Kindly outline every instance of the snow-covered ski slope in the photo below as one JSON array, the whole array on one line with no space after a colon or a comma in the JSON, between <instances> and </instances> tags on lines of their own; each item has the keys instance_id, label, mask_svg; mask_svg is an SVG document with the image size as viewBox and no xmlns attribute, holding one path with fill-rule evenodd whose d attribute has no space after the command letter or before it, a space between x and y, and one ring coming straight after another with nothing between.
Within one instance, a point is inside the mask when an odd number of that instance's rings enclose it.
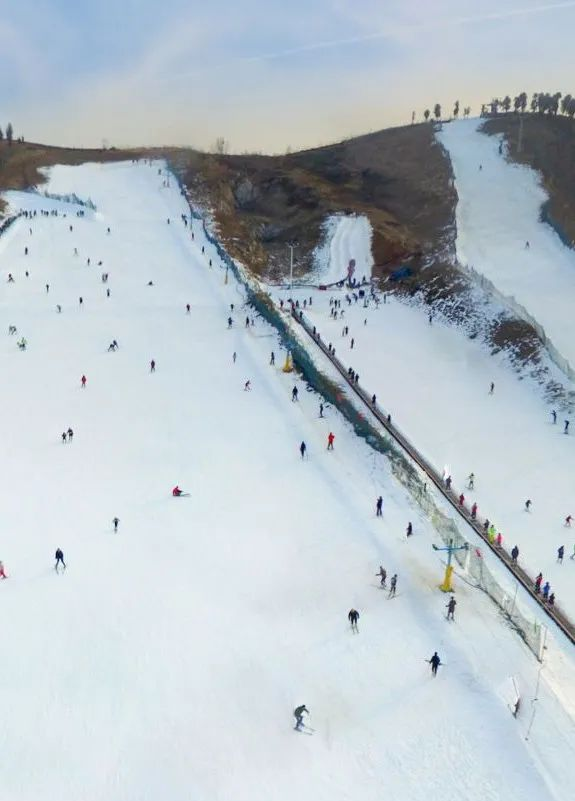
<instances>
[{"instance_id":1,"label":"snow-covered ski slope","mask_svg":"<svg viewBox=\"0 0 575 801\"><path fill-rule=\"evenodd\" d=\"M314 264L318 279L325 284L330 284L338 282L347 278L349 261L353 259L355 263L355 277L361 281L363 276L369 279L373 265L373 261L371 245L372 237L372 229L369 219L364 215L331 215L324 223L322 244L314 251Z\"/></svg>"},{"instance_id":2,"label":"snow-covered ski slope","mask_svg":"<svg viewBox=\"0 0 575 801\"><path fill-rule=\"evenodd\" d=\"M541 206L549 198L541 185L539 174L530 168L506 161L505 150L499 154L500 138L486 135L477 130L482 121L468 120L444 125L437 137L449 154L453 167L458 198L456 217L457 229L456 247L458 260L488 279L516 312L537 325L549 342L550 352L571 377L575 377L575 319L573 313L573 300L575 296L575 252L565 246L550 226L540 221Z\"/></svg>"},{"instance_id":3,"label":"snow-covered ski slope","mask_svg":"<svg viewBox=\"0 0 575 801\"><path fill-rule=\"evenodd\" d=\"M1 343L3 377L0 557L10 578L0 582L3 641L0 690L1 799L57 801L189 801L380 800L383 792L396 800L573 799L573 722L542 674L534 726L525 742L539 666L517 636L500 621L490 601L459 583L455 624L444 620L446 599L437 589L442 564L431 548L434 534L390 475L385 461L360 442L332 409L318 419L318 400L296 377L283 374L274 332L260 321L246 329L242 292L232 279L225 285L215 254L194 222L195 241L179 216L188 210L174 182L167 188L156 164L114 164L52 169L48 189L93 198L98 211L77 219L75 208L29 195L11 196L12 205L58 208L60 215L19 220L0 241L0 313L4 330L13 323L19 332ZM399 575L398 598L388 602L374 575L380 563ZM311 737L293 732L291 710L302 702L310 708ZM508 709L509 676L514 674L525 705L516 721ZM55 547L63 548L68 570L58 576L52 568ZM445 663L434 680L425 661L436 649ZM359 635L351 635L346 614L352 606L360 611ZM384 519L373 516L377 494L384 495ZM63 445L59 434L71 425L75 441ZM325 451L328 431L336 433L334 453ZM310 457L302 462L297 449L305 439ZM170 497L177 482L191 497ZM409 519L416 530L409 542L403 534ZM300 401L290 402L293 383L299 383ZM21 334L29 341L25 353L15 346ZM119 533L113 534L111 519L120 517ZM276 368L269 365L270 350L276 350ZM226 328L232 302L234 326ZM106 352L114 338L120 350Z\"/></svg>"}]
</instances>

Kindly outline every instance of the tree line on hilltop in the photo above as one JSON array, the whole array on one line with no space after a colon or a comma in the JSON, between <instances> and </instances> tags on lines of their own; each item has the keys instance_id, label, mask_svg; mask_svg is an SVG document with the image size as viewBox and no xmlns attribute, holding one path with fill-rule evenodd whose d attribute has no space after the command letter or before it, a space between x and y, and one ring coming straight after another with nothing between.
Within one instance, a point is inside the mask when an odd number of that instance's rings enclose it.
<instances>
[{"instance_id":1,"label":"tree line on hilltop","mask_svg":"<svg viewBox=\"0 0 575 801\"><path fill-rule=\"evenodd\" d=\"M575 117L575 97L568 93L564 95L560 92L552 93L533 93L530 101L526 92L522 92L512 99L508 94L501 99L495 98L489 103L481 104L481 116L496 115L502 111L506 113L512 110L517 113L524 113L528 110L533 113L556 115L560 113L571 118ZM433 118L438 122L442 117L442 106L437 102L433 108ZM454 105L451 117L457 119L460 115L460 103L458 99ZM429 122L432 112L428 107L423 113L424 120ZM471 107L467 106L463 108L462 116L468 118L471 112ZM415 111L412 115L412 122L415 122Z\"/></svg>"}]
</instances>

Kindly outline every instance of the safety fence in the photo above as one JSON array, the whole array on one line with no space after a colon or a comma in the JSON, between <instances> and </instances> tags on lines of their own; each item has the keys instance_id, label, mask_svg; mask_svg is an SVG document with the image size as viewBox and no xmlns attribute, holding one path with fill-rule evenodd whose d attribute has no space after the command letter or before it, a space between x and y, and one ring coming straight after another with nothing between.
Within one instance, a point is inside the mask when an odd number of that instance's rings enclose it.
<instances>
[{"instance_id":1,"label":"safety fence","mask_svg":"<svg viewBox=\"0 0 575 801\"><path fill-rule=\"evenodd\" d=\"M182 195L187 198L192 218L200 223L207 241L214 247L221 261L220 267L231 272L244 290L246 302L277 331L282 346L292 354L294 365L301 373L310 387L335 407L353 427L354 432L378 452L386 455L396 478L405 486L428 518L444 543L466 548L455 552L454 557L462 569L464 578L489 596L496 604L507 621L520 635L539 660L543 657L546 629L535 616L516 603L519 585L535 600L571 641L575 644L575 629L564 613L556 606L552 608L533 592L533 581L519 565L514 564L505 549L495 547L484 534L479 521L474 521L466 509L459 506L455 494L447 490L440 475L391 421L380 405L371 403L371 396L348 375L346 366L336 358L301 312L292 308L291 315L279 309L265 290L239 267L209 230L202 215L196 211L187 189L180 183ZM430 480L456 511L512 574L516 584L511 592L505 589L486 563L481 549L464 537L454 521L440 509L428 488L426 479ZM369 412L366 416L338 384L320 370L292 327L292 319L303 329L331 362ZM372 423L372 416L377 420L380 427Z\"/></svg>"},{"instance_id":2,"label":"safety fence","mask_svg":"<svg viewBox=\"0 0 575 801\"><path fill-rule=\"evenodd\" d=\"M323 341L321 336L306 319L302 311L292 308L292 317L305 331L331 362L363 404L415 463L465 522L506 567L516 580L575 645L575 626L557 604L550 606L535 589L535 582L504 548L491 541L478 517L473 518L466 506L460 503L456 490L447 488L441 475L393 423L389 414L377 403L372 403L373 397L358 383L351 378L343 364ZM541 624L534 619L529 621L517 608L515 591L512 598L500 585L487 566L480 550L467 541L455 526L437 507L433 500L422 486L420 478L414 482L412 474L402 475L395 465L395 472L424 510L446 542L452 541L455 546L468 546L466 555L460 551L455 553L456 560L465 567L478 586L486 591L523 635L534 652L541 659L544 638Z\"/></svg>"}]
</instances>

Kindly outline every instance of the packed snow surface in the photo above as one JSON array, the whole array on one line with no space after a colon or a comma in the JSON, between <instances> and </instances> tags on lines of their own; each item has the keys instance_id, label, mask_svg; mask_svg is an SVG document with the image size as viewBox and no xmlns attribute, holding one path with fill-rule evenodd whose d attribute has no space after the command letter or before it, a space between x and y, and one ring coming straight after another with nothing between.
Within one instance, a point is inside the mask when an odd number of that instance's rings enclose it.
<instances>
[{"instance_id":1,"label":"packed snow surface","mask_svg":"<svg viewBox=\"0 0 575 801\"><path fill-rule=\"evenodd\" d=\"M351 260L355 260L355 270L354 274L357 280L361 281L364 276L370 280L373 263L371 244L372 238L372 229L368 218L363 215L332 215L327 218L324 224L323 241L314 253L314 260L315 270L322 283L331 284L346 279L348 275L348 266Z\"/></svg>"},{"instance_id":2,"label":"packed snow surface","mask_svg":"<svg viewBox=\"0 0 575 801\"><path fill-rule=\"evenodd\" d=\"M436 589L442 570L432 530L391 476L386 463L357 438L332 408L318 418L319 399L294 375L285 375L274 331L259 320L246 328L242 289L225 275L196 221L193 241L180 215L189 211L173 179L168 186L160 164L122 164L53 168L47 189L92 198L98 210L76 218L76 207L45 199L39 207L58 210L58 215L19 219L0 240L3 394L0 434L4 447L0 555L9 578L0 582L3 629L0 747L3 765L0 797L9 801L158 801L263 801L359 799L470 801L573 799L573 722L541 672L535 723L526 742L539 666L518 637L506 627L487 598L458 580L456 622L445 621L446 598ZM397 598L389 600L374 575L380 564L399 575ZM525 700L524 711L514 720L508 706L511 674ZM292 709L303 702L310 709L309 730L294 733ZM382 314L385 350L400 350L389 320ZM11 208L39 206L33 194L10 195ZM57 546L63 549L68 570L56 575L52 556ZM352 606L360 612L359 635L351 634L346 615ZM437 649L444 663L434 679L426 662ZM435 390L427 386L418 403L421 417ZM380 492L384 498L384 518L375 518L374 503ZM177 482L190 497L172 498L171 489ZM63 444L60 434L72 426L74 442ZM335 433L335 451L325 450L328 432ZM300 441L307 442L308 459L299 458ZM404 537L408 520L415 525L412 539ZM299 402L290 402L293 385L299 386ZM26 352L16 348L21 335L28 341Z\"/></svg>"},{"instance_id":3,"label":"packed snow surface","mask_svg":"<svg viewBox=\"0 0 575 801\"><path fill-rule=\"evenodd\" d=\"M486 277L522 316L538 325L558 355L558 363L566 362L570 376L575 375L575 318L573 314L573 300L575 296L575 252L564 245L551 227L540 222L541 207L548 199L537 172L528 167L506 161L504 148L499 152L500 138L480 133L477 119L446 124L436 136L447 150L453 166L458 199L456 215L457 229L457 254L459 261Z\"/></svg>"}]
</instances>

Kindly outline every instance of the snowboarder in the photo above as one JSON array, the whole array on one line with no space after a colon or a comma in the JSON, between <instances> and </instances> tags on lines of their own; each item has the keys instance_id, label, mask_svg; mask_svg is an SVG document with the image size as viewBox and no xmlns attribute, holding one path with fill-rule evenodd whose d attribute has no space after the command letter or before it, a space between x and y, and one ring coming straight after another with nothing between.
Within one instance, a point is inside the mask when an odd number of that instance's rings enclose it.
<instances>
[{"instance_id":1,"label":"snowboarder","mask_svg":"<svg viewBox=\"0 0 575 801\"><path fill-rule=\"evenodd\" d=\"M431 665L432 675L436 677L438 668L441 664L440 658L435 651L433 655L428 661Z\"/></svg>"},{"instance_id":2,"label":"snowboarder","mask_svg":"<svg viewBox=\"0 0 575 801\"><path fill-rule=\"evenodd\" d=\"M155 372L155 370L156 364L154 359L152 359L150 363L150 371L151 373Z\"/></svg>"},{"instance_id":3,"label":"snowboarder","mask_svg":"<svg viewBox=\"0 0 575 801\"><path fill-rule=\"evenodd\" d=\"M387 573L384 567L380 565L379 571L375 575L380 577L380 586L384 588L385 588L386 584L386 581Z\"/></svg>"},{"instance_id":4,"label":"snowboarder","mask_svg":"<svg viewBox=\"0 0 575 801\"><path fill-rule=\"evenodd\" d=\"M473 520L475 520L477 515L477 511L478 507L476 502L474 502L471 509L471 516Z\"/></svg>"},{"instance_id":5,"label":"snowboarder","mask_svg":"<svg viewBox=\"0 0 575 801\"><path fill-rule=\"evenodd\" d=\"M535 583L535 588L534 586L535 593L539 593L540 591L543 578L541 571L536 578Z\"/></svg>"},{"instance_id":6,"label":"snowboarder","mask_svg":"<svg viewBox=\"0 0 575 801\"><path fill-rule=\"evenodd\" d=\"M275 355L273 351L271 353L269 365L273 366L275 365Z\"/></svg>"},{"instance_id":7,"label":"snowboarder","mask_svg":"<svg viewBox=\"0 0 575 801\"><path fill-rule=\"evenodd\" d=\"M376 506L376 516L382 516L382 512L383 500L382 496L377 497Z\"/></svg>"},{"instance_id":8,"label":"snowboarder","mask_svg":"<svg viewBox=\"0 0 575 801\"><path fill-rule=\"evenodd\" d=\"M359 614L356 610L352 608L348 614L348 618L351 626L352 632L358 633L358 628L357 624L359 619Z\"/></svg>"},{"instance_id":9,"label":"snowboarder","mask_svg":"<svg viewBox=\"0 0 575 801\"><path fill-rule=\"evenodd\" d=\"M118 531L119 519L120 518L114 517L112 521L113 523L114 528L114 532L116 532Z\"/></svg>"},{"instance_id":10,"label":"snowboarder","mask_svg":"<svg viewBox=\"0 0 575 801\"><path fill-rule=\"evenodd\" d=\"M472 471L468 477L468 489L473 490L474 490L474 474Z\"/></svg>"},{"instance_id":11,"label":"snowboarder","mask_svg":"<svg viewBox=\"0 0 575 801\"><path fill-rule=\"evenodd\" d=\"M525 511L530 512L530 508L532 504L532 502L529 498L525 503Z\"/></svg>"},{"instance_id":12,"label":"snowboarder","mask_svg":"<svg viewBox=\"0 0 575 801\"><path fill-rule=\"evenodd\" d=\"M3 579L7 579L8 577L5 572L5 570L2 561L0 561L0 578Z\"/></svg>"},{"instance_id":13,"label":"snowboarder","mask_svg":"<svg viewBox=\"0 0 575 801\"><path fill-rule=\"evenodd\" d=\"M390 591L388 597L388 598L395 597L396 593L397 581L397 574L394 574L391 579L390 582Z\"/></svg>"},{"instance_id":14,"label":"snowboarder","mask_svg":"<svg viewBox=\"0 0 575 801\"><path fill-rule=\"evenodd\" d=\"M557 555L557 559L558 563L562 564L563 563L564 553L564 547L563 545L558 548Z\"/></svg>"},{"instance_id":15,"label":"snowboarder","mask_svg":"<svg viewBox=\"0 0 575 801\"><path fill-rule=\"evenodd\" d=\"M564 429L563 433L568 435L568 431L570 422L569 420L565 420L564 423Z\"/></svg>"},{"instance_id":16,"label":"snowboarder","mask_svg":"<svg viewBox=\"0 0 575 801\"><path fill-rule=\"evenodd\" d=\"M183 495L183 493L181 489L180 489L178 485L177 485L173 488L172 493L173 497L179 497Z\"/></svg>"},{"instance_id":17,"label":"snowboarder","mask_svg":"<svg viewBox=\"0 0 575 801\"><path fill-rule=\"evenodd\" d=\"M489 394L492 395L494 394L494 382L491 382L490 387Z\"/></svg>"},{"instance_id":18,"label":"snowboarder","mask_svg":"<svg viewBox=\"0 0 575 801\"><path fill-rule=\"evenodd\" d=\"M327 449L330 450L334 450L333 445L335 437L335 436L331 431L328 435L328 440Z\"/></svg>"},{"instance_id":19,"label":"snowboarder","mask_svg":"<svg viewBox=\"0 0 575 801\"><path fill-rule=\"evenodd\" d=\"M407 528L406 531L406 536L408 537L412 536L413 532L412 522L408 522Z\"/></svg>"},{"instance_id":20,"label":"snowboarder","mask_svg":"<svg viewBox=\"0 0 575 801\"><path fill-rule=\"evenodd\" d=\"M55 553L56 562L55 563L55 571L58 572L59 565L62 565L63 569L66 570L66 565L64 561L64 556L63 551L58 547Z\"/></svg>"},{"instance_id":21,"label":"snowboarder","mask_svg":"<svg viewBox=\"0 0 575 801\"><path fill-rule=\"evenodd\" d=\"M452 596L449 601L446 607L447 611L446 619L454 621L454 614L456 603L456 599Z\"/></svg>"},{"instance_id":22,"label":"snowboarder","mask_svg":"<svg viewBox=\"0 0 575 801\"><path fill-rule=\"evenodd\" d=\"M292 402L294 402L298 400L298 392L297 387L294 387L292 391Z\"/></svg>"},{"instance_id":23,"label":"snowboarder","mask_svg":"<svg viewBox=\"0 0 575 801\"><path fill-rule=\"evenodd\" d=\"M81 380L81 384L82 388L85 388L87 380L86 376L84 375L82 375Z\"/></svg>"},{"instance_id":24,"label":"snowboarder","mask_svg":"<svg viewBox=\"0 0 575 801\"><path fill-rule=\"evenodd\" d=\"M300 445L300 452L302 460L304 459L306 452L307 449L304 441L302 441Z\"/></svg>"},{"instance_id":25,"label":"snowboarder","mask_svg":"<svg viewBox=\"0 0 575 801\"><path fill-rule=\"evenodd\" d=\"M305 705L300 705L295 709L293 713L296 720L295 730L300 730L304 724L303 721L303 714L305 713L309 715L309 711Z\"/></svg>"},{"instance_id":26,"label":"snowboarder","mask_svg":"<svg viewBox=\"0 0 575 801\"><path fill-rule=\"evenodd\" d=\"M557 420L557 414L555 410L552 410L551 412L553 425L554 424L556 424Z\"/></svg>"}]
</instances>

